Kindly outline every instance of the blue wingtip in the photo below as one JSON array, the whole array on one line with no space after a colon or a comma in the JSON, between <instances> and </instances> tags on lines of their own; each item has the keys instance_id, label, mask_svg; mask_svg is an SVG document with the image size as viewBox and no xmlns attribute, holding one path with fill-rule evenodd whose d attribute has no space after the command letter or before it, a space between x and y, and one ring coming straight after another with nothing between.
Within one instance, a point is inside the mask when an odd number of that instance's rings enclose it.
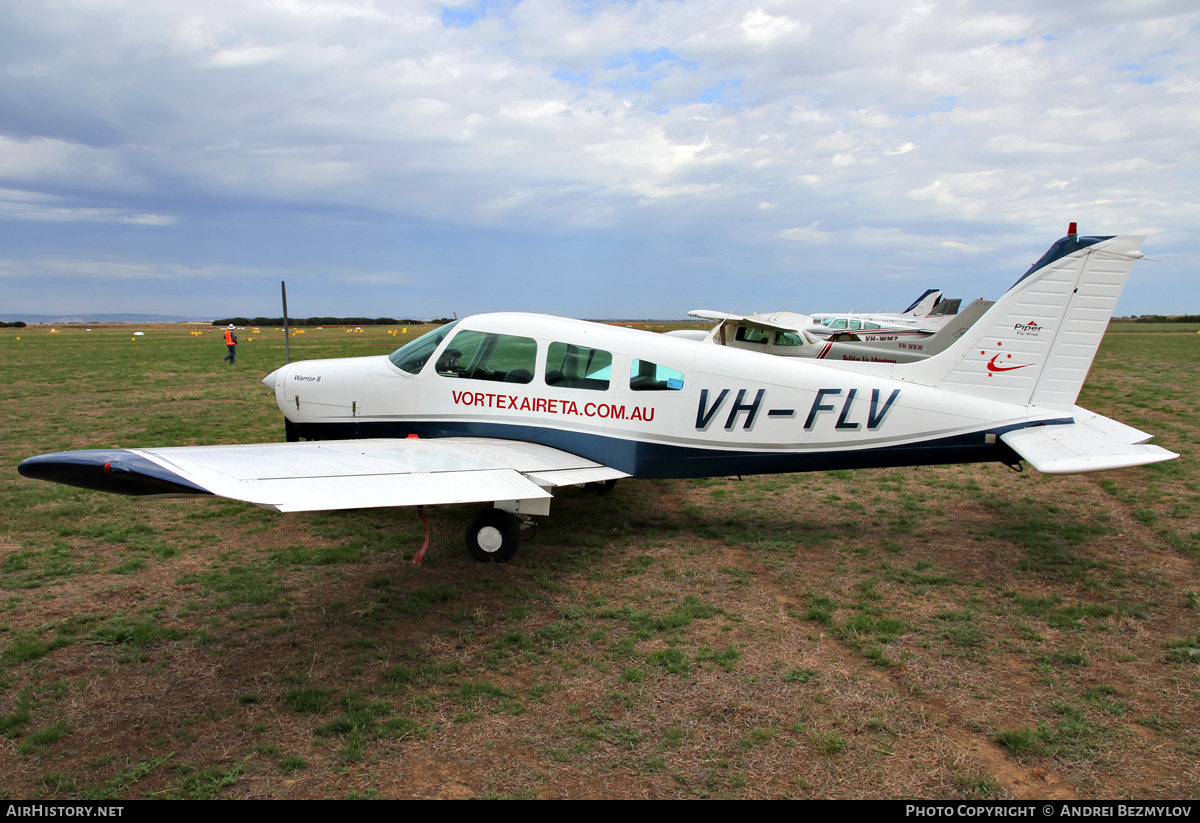
<instances>
[{"instance_id":1,"label":"blue wingtip","mask_svg":"<svg viewBox=\"0 0 1200 823\"><path fill-rule=\"evenodd\" d=\"M93 490L136 496L157 495L209 495L209 491L127 449L100 449L62 452L39 455L22 461L17 468L22 476Z\"/></svg>"}]
</instances>

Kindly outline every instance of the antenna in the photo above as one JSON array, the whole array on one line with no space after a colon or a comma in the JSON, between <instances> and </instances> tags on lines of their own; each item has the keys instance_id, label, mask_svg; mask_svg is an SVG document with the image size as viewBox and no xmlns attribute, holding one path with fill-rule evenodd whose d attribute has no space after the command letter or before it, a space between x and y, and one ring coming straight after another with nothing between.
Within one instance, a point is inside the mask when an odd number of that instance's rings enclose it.
<instances>
[{"instance_id":1,"label":"antenna","mask_svg":"<svg viewBox=\"0 0 1200 823\"><path fill-rule=\"evenodd\" d=\"M281 280L282 303L283 311L283 328L285 335L285 363L290 364L290 341L288 325L288 317L286 293L286 282Z\"/></svg>"},{"instance_id":2,"label":"antenna","mask_svg":"<svg viewBox=\"0 0 1200 823\"><path fill-rule=\"evenodd\" d=\"M709 334L709 339L715 339L719 332L720 338L720 345L726 345L725 334L725 323L730 319L740 306L740 300L726 315Z\"/></svg>"}]
</instances>

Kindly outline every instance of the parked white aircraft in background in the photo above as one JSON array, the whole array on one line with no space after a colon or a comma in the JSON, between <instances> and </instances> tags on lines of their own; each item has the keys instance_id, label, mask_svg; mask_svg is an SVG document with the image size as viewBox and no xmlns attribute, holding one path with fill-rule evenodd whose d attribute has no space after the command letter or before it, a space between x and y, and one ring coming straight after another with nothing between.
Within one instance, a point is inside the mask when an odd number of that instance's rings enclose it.
<instances>
[{"instance_id":1,"label":"parked white aircraft in background","mask_svg":"<svg viewBox=\"0 0 1200 823\"><path fill-rule=\"evenodd\" d=\"M1022 458L1044 473L1074 473L1147 464L1178 456L1146 442L1151 436L1073 405L1144 238L1070 236L1060 239L959 341L934 357L912 364L849 363L778 357L617 327L531 314L489 314L467 318L428 333L387 356L298 362L279 368L265 379L285 417L289 439L312 438L318 442L63 452L29 458L18 469L26 476L133 495L217 495L286 511L483 502L492 504L467 527L467 547L478 560L508 560L519 546L521 519L547 514L553 487L635 477L670 478L993 461L1016 466Z\"/></svg>"},{"instance_id":2,"label":"parked white aircraft in background","mask_svg":"<svg viewBox=\"0 0 1200 823\"><path fill-rule=\"evenodd\" d=\"M897 334L874 334L870 336L877 342L857 342L858 338L852 335L847 342L818 338L811 334L805 316L786 312L778 312L766 315L733 315L705 310L692 310L688 315L721 321L711 331L683 330L667 334L781 356L862 362L907 363L924 359L940 352L959 339L994 303L990 301L976 300L960 313L950 318L951 322L936 333L916 338Z\"/></svg>"},{"instance_id":3,"label":"parked white aircraft in background","mask_svg":"<svg viewBox=\"0 0 1200 823\"><path fill-rule=\"evenodd\" d=\"M916 339L926 337L944 327L958 313L961 299L945 299L938 302L929 312L915 316L905 315L869 314L815 315L816 325L807 328L811 334L833 340L851 340L870 341L894 339L894 335Z\"/></svg>"},{"instance_id":4,"label":"parked white aircraft in background","mask_svg":"<svg viewBox=\"0 0 1200 823\"><path fill-rule=\"evenodd\" d=\"M813 313L813 318L819 323L831 318L840 317L852 317L856 318L875 317L881 317L890 320L910 320L922 317L930 313L941 302L943 291L935 289L926 289L908 308L898 313L887 313L883 312L869 313L841 312L831 312Z\"/></svg>"}]
</instances>

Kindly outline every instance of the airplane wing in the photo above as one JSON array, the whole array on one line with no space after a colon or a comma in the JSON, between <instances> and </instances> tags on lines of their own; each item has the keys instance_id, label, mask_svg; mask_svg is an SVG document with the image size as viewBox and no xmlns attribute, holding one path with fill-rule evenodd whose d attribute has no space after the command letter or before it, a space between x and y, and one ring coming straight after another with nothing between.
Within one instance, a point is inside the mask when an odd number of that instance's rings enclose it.
<instances>
[{"instance_id":1,"label":"airplane wing","mask_svg":"<svg viewBox=\"0 0 1200 823\"><path fill-rule=\"evenodd\" d=\"M688 316L696 317L702 319L715 320L719 321L728 320L733 320L735 321L745 319L745 316L710 310L692 310L688 312Z\"/></svg>"},{"instance_id":2,"label":"airplane wing","mask_svg":"<svg viewBox=\"0 0 1200 823\"><path fill-rule=\"evenodd\" d=\"M212 495L244 501L283 512L544 499L551 497L546 488L624 478L630 475L560 450L536 444L485 438L443 438L423 440L376 439L218 446L91 450L41 455L22 462L19 469L22 475L105 491L137 495Z\"/></svg>"},{"instance_id":3,"label":"airplane wing","mask_svg":"<svg viewBox=\"0 0 1200 823\"><path fill-rule=\"evenodd\" d=\"M1175 458L1179 455L1158 446L1147 444L1152 436L1124 424L1079 407L1075 407L1074 423L1031 427L1000 434L1001 439L1039 472L1047 474L1072 474L1137 466Z\"/></svg>"},{"instance_id":4,"label":"airplane wing","mask_svg":"<svg viewBox=\"0 0 1200 823\"><path fill-rule=\"evenodd\" d=\"M805 321L804 325L811 325L812 319L805 315L792 315L788 322L773 319L769 316L752 315L748 316L732 314L707 310L693 310L688 312L689 316L712 320L775 332L799 333L804 331L804 327L796 322L789 322L793 317Z\"/></svg>"}]
</instances>

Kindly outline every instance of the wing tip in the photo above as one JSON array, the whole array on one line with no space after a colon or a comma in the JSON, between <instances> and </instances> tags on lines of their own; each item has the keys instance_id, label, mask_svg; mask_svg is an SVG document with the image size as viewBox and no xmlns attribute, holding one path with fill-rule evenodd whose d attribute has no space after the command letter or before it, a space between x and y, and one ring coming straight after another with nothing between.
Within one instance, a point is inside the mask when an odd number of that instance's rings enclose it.
<instances>
[{"instance_id":1,"label":"wing tip","mask_svg":"<svg viewBox=\"0 0 1200 823\"><path fill-rule=\"evenodd\" d=\"M160 495L210 495L209 491L129 450L121 449L99 449L51 453L30 457L18 464L18 473L25 477L98 491L137 496Z\"/></svg>"}]
</instances>

